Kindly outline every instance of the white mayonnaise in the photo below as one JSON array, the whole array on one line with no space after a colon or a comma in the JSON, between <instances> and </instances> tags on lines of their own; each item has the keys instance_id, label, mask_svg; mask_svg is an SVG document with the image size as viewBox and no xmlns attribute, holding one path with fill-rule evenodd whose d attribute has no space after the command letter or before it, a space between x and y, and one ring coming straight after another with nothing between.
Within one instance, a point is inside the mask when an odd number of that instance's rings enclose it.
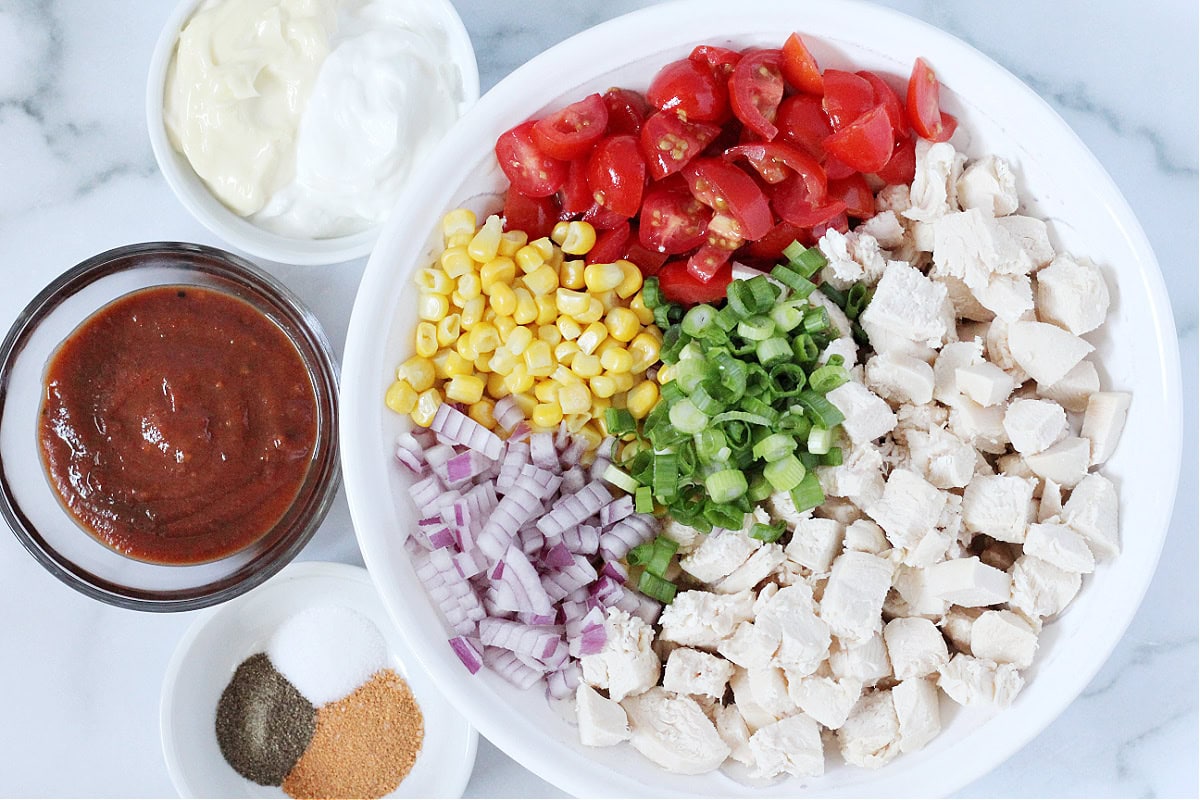
<instances>
[{"instance_id":1,"label":"white mayonnaise","mask_svg":"<svg viewBox=\"0 0 1200 800\"><path fill-rule=\"evenodd\" d=\"M352 234L380 223L394 204L415 160L431 149L455 120L463 92L457 66L448 60L446 34L418 0L207 0L184 28L167 77L164 110L169 138L222 203L262 228L293 238L325 238Z\"/></svg>"}]
</instances>

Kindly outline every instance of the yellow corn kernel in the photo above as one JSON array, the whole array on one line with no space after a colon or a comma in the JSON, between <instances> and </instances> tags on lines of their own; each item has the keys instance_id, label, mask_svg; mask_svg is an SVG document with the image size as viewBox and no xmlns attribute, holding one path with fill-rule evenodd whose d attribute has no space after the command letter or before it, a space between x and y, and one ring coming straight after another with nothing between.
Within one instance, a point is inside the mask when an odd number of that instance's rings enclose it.
<instances>
[{"instance_id":1,"label":"yellow corn kernel","mask_svg":"<svg viewBox=\"0 0 1200 800\"><path fill-rule=\"evenodd\" d=\"M635 263L622 259L615 262L623 274L623 280L616 288L617 295L624 299L628 299L641 291L643 283L643 275Z\"/></svg>"},{"instance_id":2,"label":"yellow corn kernel","mask_svg":"<svg viewBox=\"0 0 1200 800\"><path fill-rule=\"evenodd\" d=\"M500 218L495 215L490 215L472 239L466 250L471 258L478 263L484 264L496 258L500 243L502 232L502 224Z\"/></svg>"},{"instance_id":3,"label":"yellow corn kernel","mask_svg":"<svg viewBox=\"0 0 1200 800\"><path fill-rule=\"evenodd\" d=\"M585 328L578 338L577 341L582 352L590 355L595 353L597 349L608 337L609 333L607 327L598 321L594 321Z\"/></svg>"},{"instance_id":4,"label":"yellow corn kernel","mask_svg":"<svg viewBox=\"0 0 1200 800\"><path fill-rule=\"evenodd\" d=\"M548 377L553 371L555 364L550 345L546 342L539 340L531 343L526 349L523 356L529 374L536 377Z\"/></svg>"},{"instance_id":5,"label":"yellow corn kernel","mask_svg":"<svg viewBox=\"0 0 1200 800\"><path fill-rule=\"evenodd\" d=\"M566 385L579 384L583 383L583 379L571 371L569 367L561 363L559 363L549 378L564 386Z\"/></svg>"},{"instance_id":6,"label":"yellow corn kernel","mask_svg":"<svg viewBox=\"0 0 1200 800\"><path fill-rule=\"evenodd\" d=\"M569 228L569 223L566 221L559 221L554 226L551 233L550 238L557 245L561 246L568 236Z\"/></svg>"},{"instance_id":7,"label":"yellow corn kernel","mask_svg":"<svg viewBox=\"0 0 1200 800\"><path fill-rule=\"evenodd\" d=\"M586 311L574 315L577 320L581 323L591 323L599 321L605 315L605 309L603 304L597 297L590 297L588 307Z\"/></svg>"},{"instance_id":8,"label":"yellow corn kernel","mask_svg":"<svg viewBox=\"0 0 1200 800\"><path fill-rule=\"evenodd\" d=\"M489 371L503 375L509 374L518 362L517 357L505 348L498 348L491 356L488 362Z\"/></svg>"},{"instance_id":9,"label":"yellow corn kernel","mask_svg":"<svg viewBox=\"0 0 1200 800\"><path fill-rule=\"evenodd\" d=\"M465 306L467 299L462 296L456 287L454 291L450 295L451 308L460 311Z\"/></svg>"},{"instance_id":10,"label":"yellow corn kernel","mask_svg":"<svg viewBox=\"0 0 1200 800\"><path fill-rule=\"evenodd\" d=\"M445 243L447 248L460 248L466 250L474 236L474 233L460 233L448 238Z\"/></svg>"},{"instance_id":11,"label":"yellow corn kernel","mask_svg":"<svg viewBox=\"0 0 1200 800\"><path fill-rule=\"evenodd\" d=\"M629 344L628 349L632 357L631 373L641 373L658 361L661 348L661 344L651 333L644 331L636 336ZM658 374L662 376L662 369Z\"/></svg>"},{"instance_id":12,"label":"yellow corn kernel","mask_svg":"<svg viewBox=\"0 0 1200 800\"><path fill-rule=\"evenodd\" d=\"M589 223L584 221L571 221L567 223L564 239L560 242L563 252L572 255L582 255L587 253L594 247L597 237L596 229Z\"/></svg>"},{"instance_id":13,"label":"yellow corn kernel","mask_svg":"<svg viewBox=\"0 0 1200 800\"><path fill-rule=\"evenodd\" d=\"M525 276L523 280L529 291L536 295L547 295L559 288L559 276L557 271L549 265L542 265Z\"/></svg>"},{"instance_id":14,"label":"yellow corn kernel","mask_svg":"<svg viewBox=\"0 0 1200 800\"><path fill-rule=\"evenodd\" d=\"M599 446L605 437L599 428L600 427L593 422L583 425L575 434L588 441L588 450L593 450Z\"/></svg>"},{"instance_id":15,"label":"yellow corn kernel","mask_svg":"<svg viewBox=\"0 0 1200 800\"><path fill-rule=\"evenodd\" d=\"M596 397L603 398L610 398L616 393L617 389L616 383L612 377L604 375L598 375L590 379L589 384L592 392Z\"/></svg>"},{"instance_id":16,"label":"yellow corn kernel","mask_svg":"<svg viewBox=\"0 0 1200 800\"><path fill-rule=\"evenodd\" d=\"M598 420L603 419L608 408L612 407L612 403L610 398L604 398L593 396L592 406L590 412L592 416Z\"/></svg>"},{"instance_id":17,"label":"yellow corn kernel","mask_svg":"<svg viewBox=\"0 0 1200 800\"><path fill-rule=\"evenodd\" d=\"M611 372L618 373L622 372L627 373L631 372L633 360L632 356L627 349L617 347L613 347L600 354L601 363L605 370Z\"/></svg>"},{"instance_id":18,"label":"yellow corn kernel","mask_svg":"<svg viewBox=\"0 0 1200 800\"><path fill-rule=\"evenodd\" d=\"M498 255L511 258L528 242L528 236L524 231L516 230L502 232L498 251Z\"/></svg>"},{"instance_id":19,"label":"yellow corn kernel","mask_svg":"<svg viewBox=\"0 0 1200 800\"><path fill-rule=\"evenodd\" d=\"M619 372L605 371L605 376L612 378L615 383L617 393L623 393L628 391L634 386L634 377L629 371Z\"/></svg>"},{"instance_id":20,"label":"yellow corn kernel","mask_svg":"<svg viewBox=\"0 0 1200 800\"><path fill-rule=\"evenodd\" d=\"M423 291L445 295L449 295L454 287L454 282L443 269L436 267L431 267L418 270L415 279L417 286Z\"/></svg>"},{"instance_id":21,"label":"yellow corn kernel","mask_svg":"<svg viewBox=\"0 0 1200 800\"><path fill-rule=\"evenodd\" d=\"M447 296L428 292L422 292L419 297L418 308L418 314L420 319L428 321L439 321L449 313L449 300Z\"/></svg>"},{"instance_id":22,"label":"yellow corn kernel","mask_svg":"<svg viewBox=\"0 0 1200 800\"><path fill-rule=\"evenodd\" d=\"M615 349L624 349L624 343L620 342L610 336L608 336L595 351L595 355L602 357L608 352ZM605 330L607 333L607 328L605 325Z\"/></svg>"},{"instance_id":23,"label":"yellow corn kernel","mask_svg":"<svg viewBox=\"0 0 1200 800\"><path fill-rule=\"evenodd\" d=\"M464 274L458 278L456 294L464 301L469 300L480 295L482 291L482 286L480 278L478 274L473 271Z\"/></svg>"},{"instance_id":24,"label":"yellow corn kernel","mask_svg":"<svg viewBox=\"0 0 1200 800\"><path fill-rule=\"evenodd\" d=\"M621 268L615 263L596 263L585 266L584 275L585 285L591 293L601 293L616 289L624 279L624 274Z\"/></svg>"},{"instance_id":25,"label":"yellow corn kernel","mask_svg":"<svg viewBox=\"0 0 1200 800\"><path fill-rule=\"evenodd\" d=\"M463 403L470 404L481 401L486 384L484 379L474 375L455 375L445 384L445 395L447 399Z\"/></svg>"},{"instance_id":26,"label":"yellow corn kernel","mask_svg":"<svg viewBox=\"0 0 1200 800\"><path fill-rule=\"evenodd\" d=\"M474 367L477 374L484 376L490 372L490 363L491 353L479 353L474 360Z\"/></svg>"},{"instance_id":27,"label":"yellow corn kernel","mask_svg":"<svg viewBox=\"0 0 1200 800\"><path fill-rule=\"evenodd\" d=\"M574 317L578 322L580 313L585 313L590 306L591 298L588 294L570 289L560 288L555 292L555 302L559 313Z\"/></svg>"},{"instance_id":28,"label":"yellow corn kernel","mask_svg":"<svg viewBox=\"0 0 1200 800\"><path fill-rule=\"evenodd\" d=\"M559 315L554 295L545 295L535 297L535 302L538 309L538 316L535 322L539 325L553 324Z\"/></svg>"},{"instance_id":29,"label":"yellow corn kernel","mask_svg":"<svg viewBox=\"0 0 1200 800\"><path fill-rule=\"evenodd\" d=\"M564 417L563 421L567 428L568 432L574 434L579 432L591 419L590 413L585 413L569 414L564 412Z\"/></svg>"},{"instance_id":30,"label":"yellow corn kernel","mask_svg":"<svg viewBox=\"0 0 1200 800\"><path fill-rule=\"evenodd\" d=\"M649 335L657 342L661 345L663 341L663 333L657 325L652 324L644 327L643 332Z\"/></svg>"},{"instance_id":31,"label":"yellow corn kernel","mask_svg":"<svg viewBox=\"0 0 1200 800\"><path fill-rule=\"evenodd\" d=\"M396 379L405 381L418 392L424 391L432 386L435 378L435 369L433 363L429 358L418 355L410 358L397 367Z\"/></svg>"},{"instance_id":32,"label":"yellow corn kernel","mask_svg":"<svg viewBox=\"0 0 1200 800\"><path fill-rule=\"evenodd\" d=\"M614 290L607 291L593 294L594 298L600 301L603 312L606 313L612 309L620 305L620 299Z\"/></svg>"},{"instance_id":33,"label":"yellow corn kernel","mask_svg":"<svg viewBox=\"0 0 1200 800\"><path fill-rule=\"evenodd\" d=\"M456 375L468 375L472 374L474 369L473 358L467 359L459 353L454 351L449 351L445 364L445 369L446 377L450 378Z\"/></svg>"},{"instance_id":34,"label":"yellow corn kernel","mask_svg":"<svg viewBox=\"0 0 1200 800\"><path fill-rule=\"evenodd\" d=\"M436 380L444 380L450 377L447 367L449 356L455 352L448 349L438 351L431 359L434 366Z\"/></svg>"},{"instance_id":35,"label":"yellow corn kernel","mask_svg":"<svg viewBox=\"0 0 1200 800\"><path fill-rule=\"evenodd\" d=\"M516 322L513 317L496 317L492 322L497 331L499 337L502 342L507 342L508 338L512 332L518 327Z\"/></svg>"},{"instance_id":36,"label":"yellow corn kernel","mask_svg":"<svg viewBox=\"0 0 1200 800\"><path fill-rule=\"evenodd\" d=\"M511 394L505 382L508 374L502 374L498 372L493 372L487 376L486 385L487 394L494 400L498 400Z\"/></svg>"},{"instance_id":37,"label":"yellow corn kernel","mask_svg":"<svg viewBox=\"0 0 1200 800\"><path fill-rule=\"evenodd\" d=\"M472 347L468 336L462 336L454 341L453 348L456 353L464 359L473 363L480 354Z\"/></svg>"},{"instance_id":38,"label":"yellow corn kernel","mask_svg":"<svg viewBox=\"0 0 1200 800\"><path fill-rule=\"evenodd\" d=\"M580 353L580 348L576 342L571 340L564 340L554 347L554 355L556 360L562 365L570 367L576 354Z\"/></svg>"},{"instance_id":39,"label":"yellow corn kernel","mask_svg":"<svg viewBox=\"0 0 1200 800\"><path fill-rule=\"evenodd\" d=\"M441 224L442 234L445 239L460 234L467 234L474 235L477 227L477 218L472 210L464 208L457 208L448 212L443 216Z\"/></svg>"},{"instance_id":40,"label":"yellow corn kernel","mask_svg":"<svg viewBox=\"0 0 1200 800\"><path fill-rule=\"evenodd\" d=\"M610 401L613 408L622 409L626 409L626 400L627 392L618 388L618 390L613 396ZM623 383L614 376L614 380L619 386ZM632 378L629 384L632 385Z\"/></svg>"},{"instance_id":41,"label":"yellow corn kernel","mask_svg":"<svg viewBox=\"0 0 1200 800\"><path fill-rule=\"evenodd\" d=\"M470 331L468 337L471 348L479 355L490 353L496 350L500 343L500 335L495 325L487 322L481 322Z\"/></svg>"},{"instance_id":42,"label":"yellow corn kernel","mask_svg":"<svg viewBox=\"0 0 1200 800\"><path fill-rule=\"evenodd\" d=\"M571 317L567 315L561 315L555 323L563 339L568 340L576 340L582 332L582 330L578 323Z\"/></svg>"},{"instance_id":43,"label":"yellow corn kernel","mask_svg":"<svg viewBox=\"0 0 1200 800\"><path fill-rule=\"evenodd\" d=\"M444 347L451 346L458 339L461 332L461 316L458 314L449 314L437 322L437 338L439 346Z\"/></svg>"},{"instance_id":44,"label":"yellow corn kernel","mask_svg":"<svg viewBox=\"0 0 1200 800\"><path fill-rule=\"evenodd\" d=\"M480 270L481 288L484 293L490 295L498 284L508 285L510 289L515 280L516 270L515 264L510 258L498 257L484 264Z\"/></svg>"},{"instance_id":45,"label":"yellow corn kernel","mask_svg":"<svg viewBox=\"0 0 1200 800\"><path fill-rule=\"evenodd\" d=\"M530 274L542 266L546 263L546 258L535 245L529 244L519 249L513 257L517 266L526 274Z\"/></svg>"},{"instance_id":46,"label":"yellow corn kernel","mask_svg":"<svg viewBox=\"0 0 1200 800\"><path fill-rule=\"evenodd\" d=\"M533 247L542 257L545 262L549 261L559 252L552 241L547 237L542 237L529 243L529 246Z\"/></svg>"},{"instance_id":47,"label":"yellow corn kernel","mask_svg":"<svg viewBox=\"0 0 1200 800\"><path fill-rule=\"evenodd\" d=\"M476 266L465 247L450 247L443 252L440 258L441 267L450 278L455 279L476 270Z\"/></svg>"},{"instance_id":48,"label":"yellow corn kernel","mask_svg":"<svg viewBox=\"0 0 1200 800\"><path fill-rule=\"evenodd\" d=\"M508 316L512 316L516 310L517 300L514 290L507 284L502 283L498 283L493 286L489 300L489 306L495 311L497 315Z\"/></svg>"},{"instance_id":49,"label":"yellow corn kernel","mask_svg":"<svg viewBox=\"0 0 1200 800\"><path fill-rule=\"evenodd\" d=\"M553 403L557 402L559 391L559 386L552 379L545 379L536 383L534 389L534 395L541 403Z\"/></svg>"},{"instance_id":50,"label":"yellow corn kernel","mask_svg":"<svg viewBox=\"0 0 1200 800\"><path fill-rule=\"evenodd\" d=\"M563 419L563 409L556 403L538 403L534 408L531 417L531 421L534 426L541 428L552 428L557 426Z\"/></svg>"},{"instance_id":51,"label":"yellow corn kernel","mask_svg":"<svg viewBox=\"0 0 1200 800\"><path fill-rule=\"evenodd\" d=\"M565 260L566 260L563 252L559 249L555 249L551 257L547 259L546 263L557 271L560 270Z\"/></svg>"},{"instance_id":52,"label":"yellow corn kernel","mask_svg":"<svg viewBox=\"0 0 1200 800\"><path fill-rule=\"evenodd\" d=\"M555 325L543 325L538 327L538 339L549 344L551 348L557 346L563 339L562 334Z\"/></svg>"},{"instance_id":53,"label":"yellow corn kernel","mask_svg":"<svg viewBox=\"0 0 1200 800\"><path fill-rule=\"evenodd\" d=\"M486 300L482 295L471 299L466 302L460 315L460 324L463 329L470 329L483 320L484 315L486 308Z\"/></svg>"},{"instance_id":54,"label":"yellow corn kernel","mask_svg":"<svg viewBox=\"0 0 1200 800\"><path fill-rule=\"evenodd\" d=\"M520 326L512 329L505 341L505 348L516 357L523 356L525 351L534 340L534 334L528 327Z\"/></svg>"},{"instance_id":55,"label":"yellow corn kernel","mask_svg":"<svg viewBox=\"0 0 1200 800\"><path fill-rule=\"evenodd\" d=\"M664 385L670 382L673 378L673 371L669 365L664 364L658 368L656 375L656 380L659 385Z\"/></svg>"},{"instance_id":56,"label":"yellow corn kernel","mask_svg":"<svg viewBox=\"0 0 1200 800\"><path fill-rule=\"evenodd\" d=\"M571 260L562 262L558 269L560 285L569 289L576 290L581 290L585 288L585 274L586 266L584 260Z\"/></svg>"},{"instance_id":57,"label":"yellow corn kernel","mask_svg":"<svg viewBox=\"0 0 1200 800\"><path fill-rule=\"evenodd\" d=\"M432 358L439 348L436 326L432 322L422 321L417 326L415 336L415 348L418 355L427 358Z\"/></svg>"},{"instance_id":58,"label":"yellow corn kernel","mask_svg":"<svg viewBox=\"0 0 1200 800\"><path fill-rule=\"evenodd\" d=\"M641 325L637 318L636 314L627 308L619 307L609 311L605 319L605 323L610 335L619 341L630 342L641 332Z\"/></svg>"},{"instance_id":59,"label":"yellow corn kernel","mask_svg":"<svg viewBox=\"0 0 1200 800\"><path fill-rule=\"evenodd\" d=\"M489 306L484 312L483 321L488 322L494 324L497 318L497 315L495 310Z\"/></svg>"},{"instance_id":60,"label":"yellow corn kernel","mask_svg":"<svg viewBox=\"0 0 1200 800\"><path fill-rule=\"evenodd\" d=\"M532 390L536 380L534 376L530 375L525 365L521 363L517 363L506 377L505 381L505 385L509 392L515 395Z\"/></svg>"},{"instance_id":61,"label":"yellow corn kernel","mask_svg":"<svg viewBox=\"0 0 1200 800\"><path fill-rule=\"evenodd\" d=\"M629 303L629 309L636 314L640 323L644 326L652 324L654 319L653 311L646 307L642 293L638 292L632 298Z\"/></svg>"},{"instance_id":62,"label":"yellow corn kernel","mask_svg":"<svg viewBox=\"0 0 1200 800\"><path fill-rule=\"evenodd\" d=\"M514 400L524 416L529 419L534 409L537 404L537 400L527 391L522 393L515 393L513 396Z\"/></svg>"},{"instance_id":63,"label":"yellow corn kernel","mask_svg":"<svg viewBox=\"0 0 1200 800\"><path fill-rule=\"evenodd\" d=\"M577 375L582 378L589 379L598 376L602 373L602 368L599 357L582 351L576 354L571 364L571 370Z\"/></svg>"},{"instance_id":64,"label":"yellow corn kernel","mask_svg":"<svg viewBox=\"0 0 1200 800\"><path fill-rule=\"evenodd\" d=\"M557 401L564 415L586 414L591 410L592 396L586 384L581 382L562 386L557 390Z\"/></svg>"},{"instance_id":65,"label":"yellow corn kernel","mask_svg":"<svg viewBox=\"0 0 1200 800\"><path fill-rule=\"evenodd\" d=\"M493 429L497 426L494 415L494 401L488 397L483 397L478 401L471 404L468 408L468 416L486 428Z\"/></svg>"},{"instance_id":66,"label":"yellow corn kernel","mask_svg":"<svg viewBox=\"0 0 1200 800\"><path fill-rule=\"evenodd\" d=\"M418 395L415 407L411 413L412 420L418 425L424 427L429 427L432 423L438 409L442 403L442 397L439 391L433 387Z\"/></svg>"},{"instance_id":67,"label":"yellow corn kernel","mask_svg":"<svg viewBox=\"0 0 1200 800\"><path fill-rule=\"evenodd\" d=\"M400 414L410 414L416 407L418 392L405 380L396 380L389 387L385 395L385 404L393 411Z\"/></svg>"},{"instance_id":68,"label":"yellow corn kernel","mask_svg":"<svg viewBox=\"0 0 1200 800\"><path fill-rule=\"evenodd\" d=\"M527 288L519 287L514 290L516 301L516 307L513 314L514 321L518 324L528 324L533 322L537 319L538 309L533 296Z\"/></svg>"}]
</instances>

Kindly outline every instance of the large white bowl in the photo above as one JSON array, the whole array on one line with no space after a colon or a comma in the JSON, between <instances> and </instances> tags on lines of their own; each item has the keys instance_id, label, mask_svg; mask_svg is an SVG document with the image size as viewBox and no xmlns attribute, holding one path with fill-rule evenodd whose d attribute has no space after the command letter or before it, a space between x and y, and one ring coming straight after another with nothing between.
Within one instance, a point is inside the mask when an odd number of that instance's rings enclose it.
<instances>
[{"instance_id":1,"label":"large white bowl","mask_svg":"<svg viewBox=\"0 0 1200 800\"><path fill-rule=\"evenodd\" d=\"M1154 572L1173 504L1180 454L1180 377L1172 316L1154 255L1134 215L1105 171L1068 126L1035 93L986 57L950 35L901 14L860 2L823 3L818 0L762 0L740 4L735 15L724 1L700 0L652 7L592 28L531 60L491 90L451 133L418 177L386 227L367 267L350 324L343 369L342 453L348 498L363 555L385 602L418 656L453 702L490 741L540 776L574 795L644 795L939 795L948 793L990 770L1034 737L1072 701L1099 669L1125 631ZM540 689L519 692L486 671L470 678L446 644L447 632L415 577L401 543L416 518L391 451L401 420L381 402L396 364L409 354L416 310L409 276L432 257L440 214L463 203L483 212L499 207L494 195L504 184L491 150L498 134L525 119L613 85L644 89L657 69L699 44L778 46L790 30L802 31L822 66L879 69L903 80L917 55L929 59L944 84L943 105L961 119L955 145L973 156L996 152L1016 167L1024 211L1049 220L1055 246L1101 263L1115 298L1106 326L1091 337L1104 386L1135 392L1121 446L1103 471L1120 487L1123 553L1086 578L1079 596L1062 617L1046 627L1027 686L1008 710L943 708L944 730L930 745L875 772L847 767L836 754L827 759L827 775L804 784L794 779L765 789L745 787L720 774L690 777L664 773L627 746L593 750L578 745L575 730L547 706Z\"/></svg>"}]
</instances>

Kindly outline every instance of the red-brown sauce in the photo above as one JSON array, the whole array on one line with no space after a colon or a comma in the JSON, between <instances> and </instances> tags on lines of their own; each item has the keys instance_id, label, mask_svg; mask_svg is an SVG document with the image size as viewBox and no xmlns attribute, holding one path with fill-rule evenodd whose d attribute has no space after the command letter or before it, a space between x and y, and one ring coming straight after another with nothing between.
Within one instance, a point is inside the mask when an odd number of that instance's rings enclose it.
<instances>
[{"instance_id":1,"label":"red-brown sauce","mask_svg":"<svg viewBox=\"0 0 1200 800\"><path fill-rule=\"evenodd\" d=\"M222 292L188 286L166 286L137 291L108 304L78 327L52 356L46 372L39 435L45 469L66 508L96 539L128 557L159 563L196 564L223 558L257 541L283 517L304 482L317 437L317 400L303 360L282 330L250 304Z\"/></svg>"}]
</instances>

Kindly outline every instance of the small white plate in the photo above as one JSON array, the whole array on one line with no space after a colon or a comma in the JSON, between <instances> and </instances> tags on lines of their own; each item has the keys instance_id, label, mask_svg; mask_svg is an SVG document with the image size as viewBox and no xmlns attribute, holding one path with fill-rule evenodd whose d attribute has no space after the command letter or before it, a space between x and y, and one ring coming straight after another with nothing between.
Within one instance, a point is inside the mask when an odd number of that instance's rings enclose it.
<instances>
[{"instance_id":1,"label":"small white plate","mask_svg":"<svg viewBox=\"0 0 1200 800\"><path fill-rule=\"evenodd\" d=\"M183 636L166 671L162 689L160 719L163 752L171 780L182 797L287 798L280 787L262 787L242 777L229 766L220 752L215 733L215 710L220 697L238 665L253 654L265 651L269 638L280 624L308 607L337 606L349 607L373 621L388 644L390 666L407 680L423 713L425 729L424 744L413 769L390 797L462 797L476 758L477 733L440 693L417 659L408 651L364 569L339 563L304 562L291 564L278 575L242 597L205 612Z\"/></svg>"}]
</instances>

